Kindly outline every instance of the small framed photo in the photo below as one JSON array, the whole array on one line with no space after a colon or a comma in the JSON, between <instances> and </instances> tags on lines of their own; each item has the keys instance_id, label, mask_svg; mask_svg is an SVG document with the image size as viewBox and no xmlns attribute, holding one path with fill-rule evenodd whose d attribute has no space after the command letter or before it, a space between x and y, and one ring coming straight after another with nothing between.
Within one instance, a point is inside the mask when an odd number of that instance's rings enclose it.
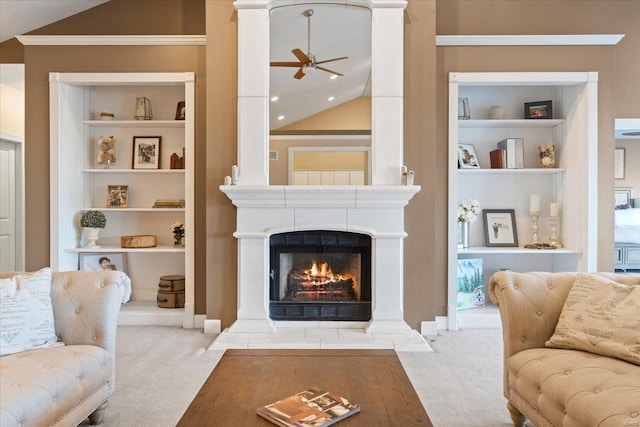
<instances>
[{"instance_id":1,"label":"small framed photo","mask_svg":"<svg viewBox=\"0 0 640 427\"><path fill-rule=\"evenodd\" d=\"M178 102L177 107L175 118L175 120L185 120L185 101L180 101L182 102Z\"/></svg>"},{"instance_id":2,"label":"small framed photo","mask_svg":"<svg viewBox=\"0 0 640 427\"><path fill-rule=\"evenodd\" d=\"M546 101L528 102L524 104L524 115L525 119L553 119L552 108L552 103L551 99Z\"/></svg>"},{"instance_id":3,"label":"small framed photo","mask_svg":"<svg viewBox=\"0 0 640 427\"><path fill-rule=\"evenodd\" d=\"M477 156L475 150L474 146L470 144L458 144L458 150L459 168L466 169L466 168L479 169L480 167L479 161Z\"/></svg>"},{"instance_id":4,"label":"small framed photo","mask_svg":"<svg viewBox=\"0 0 640 427\"><path fill-rule=\"evenodd\" d=\"M485 245L488 247L517 247L518 243L517 232L514 209L483 209L484 228L485 238Z\"/></svg>"},{"instance_id":5,"label":"small framed photo","mask_svg":"<svg viewBox=\"0 0 640 427\"><path fill-rule=\"evenodd\" d=\"M128 185L107 185L107 199L106 208L128 208Z\"/></svg>"},{"instance_id":6,"label":"small framed photo","mask_svg":"<svg viewBox=\"0 0 640 427\"><path fill-rule=\"evenodd\" d=\"M627 207L631 206L631 204L633 197L633 187L615 187L615 207L619 209L621 207Z\"/></svg>"},{"instance_id":7,"label":"small framed photo","mask_svg":"<svg viewBox=\"0 0 640 427\"><path fill-rule=\"evenodd\" d=\"M99 253L87 253L81 252L79 255L79 269L85 271L106 271L110 270L127 272L127 264L126 253L123 252L119 253L107 253L103 252Z\"/></svg>"},{"instance_id":8,"label":"small framed photo","mask_svg":"<svg viewBox=\"0 0 640 427\"><path fill-rule=\"evenodd\" d=\"M161 137L159 136L133 136L133 162L132 169L159 169Z\"/></svg>"},{"instance_id":9,"label":"small framed photo","mask_svg":"<svg viewBox=\"0 0 640 427\"><path fill-rule=\"evenodd\" d=\"M615 148L614 155L614 179L624 179L625 171L625 148Z\"/></svg>"}]
</instances>

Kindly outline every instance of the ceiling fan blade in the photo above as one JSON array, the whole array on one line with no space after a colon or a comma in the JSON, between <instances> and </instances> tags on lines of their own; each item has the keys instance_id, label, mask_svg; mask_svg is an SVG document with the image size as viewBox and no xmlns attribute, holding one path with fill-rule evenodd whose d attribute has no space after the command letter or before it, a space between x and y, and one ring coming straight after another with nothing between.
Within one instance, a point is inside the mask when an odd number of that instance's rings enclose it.
<instances>
[{"instance_id":1,"label":"ceiling fan blade","mask_svg":"<svg viewBox=\"0 0 640 427\"><path fill-rule=\"evenodd\" d=\"M348 57L338 57L340 58L335 58L321 61L317 61L316 64L320 64L330 62L346 59L348 59Z\"/></svg>"},{"instance_id":2,"label":"ceiling fan blade","mask_svg":"<svg viewBox=\"0 0 640 427\"><path fill-rule=\"evenodd\" d=\"M293 49L292 52L299 60L299 61L303 63L307 63L311 62L311 60L301 49L297 48L295 49Z\"/></svg>"},{"instance_id":3,"label":"ceiling fan blade","mask_svg":"<svg viewBox=\"0 0 640 427\"><path fill-rule=\"evenodd\" d=\"M334 74L339 76L343 76L343 74L333 71L323 67L317 66L316 68L320 70Z\"/></svg>"},{"instance_id":4,"label":"ceiling fan blade","mask_svg":"<svg viewBox=\"0 0 640 427\"><path fill-rule=\"evenodd\" d=\"M296 73L294 76L294 78L298 79L302 79L305 75L302 68L300 68Z\"/></svg>"},{"instance_id":5,"label":"ceiling fan blade","mask_svg":"<svg viewBox=\"0 0 640 427\"><path fill-rule=\"evenodd\" d=\"M270 66L285 67L300 67L304 64L300 62L270 62Z\"/></svg>"}]
</instances>

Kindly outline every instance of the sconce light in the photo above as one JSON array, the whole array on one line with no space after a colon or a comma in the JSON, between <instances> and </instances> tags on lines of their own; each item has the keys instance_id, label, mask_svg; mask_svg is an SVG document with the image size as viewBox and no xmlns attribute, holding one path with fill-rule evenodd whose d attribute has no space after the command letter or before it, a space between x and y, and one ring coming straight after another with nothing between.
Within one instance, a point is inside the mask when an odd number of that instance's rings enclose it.
<instances>
[{"instance_id":1,"label":"sconce light","mask_svg":"<svg viewBox=\"0 0 640 427\"><path fill-rule=\"evenodd\" d=\"M144 97L137 97L136 100L135 114L134 117L137 120L151 120L153 116L152 115L152 111L151 102L148 98Z\"/></svg>"}]
</instances>

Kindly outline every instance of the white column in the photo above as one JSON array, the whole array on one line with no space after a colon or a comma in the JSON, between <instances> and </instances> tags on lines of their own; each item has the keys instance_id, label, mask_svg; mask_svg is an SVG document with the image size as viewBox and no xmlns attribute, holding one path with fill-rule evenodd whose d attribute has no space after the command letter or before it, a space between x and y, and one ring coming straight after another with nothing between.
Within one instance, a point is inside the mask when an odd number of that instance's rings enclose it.
<instances>
[{"instance_id":1,"label":"white column","mask_svg":"<svg viewBox=\"0 0 640 427\"><path fill-rule=\"evenodd\" d=\"M269 261L268 257L269 251L269 239L264 237L255 238L238 238L238 302L237 321L228 329L232 332L269 332L274 330L274 323L270 320L268 307L269 301Z\"/></svg>"},{"instance_id":2,"label":"white column","mask_svg":"<svg viewBox=\"0 0 640 427\"><path fill-rule=\"evenodd\" d=\"M388 238L374 238L372 242L372 315L370 323L366 329L367 333L404 333L412 330L404 320L403 311L403 237L390 237Z\"/></svg>"},{"instance_id":3,"label":"white column","mask_svg":"<svg viewBox=\"0 0 640 427\"><path fill-rule=\"evenodd\" d=\"M401 167L403 163L403 57L404 51L403 8L373 8L372 13L372 154L372 185L399 185L401 181Z\"/></svg>"},{"instance_id":4,"label":"white column","mask_svg":"<svg viewBox=\"0 0 640 427\"><path fill-rule=\"evenodd\" d=\"M268 138L269 132L268 111L269 79L269 10L265 8L259 9L238 9L238 152L238 164L240 171L239 185L268 185L269 181L268 160Z\"/></svg>"}]
</instances>

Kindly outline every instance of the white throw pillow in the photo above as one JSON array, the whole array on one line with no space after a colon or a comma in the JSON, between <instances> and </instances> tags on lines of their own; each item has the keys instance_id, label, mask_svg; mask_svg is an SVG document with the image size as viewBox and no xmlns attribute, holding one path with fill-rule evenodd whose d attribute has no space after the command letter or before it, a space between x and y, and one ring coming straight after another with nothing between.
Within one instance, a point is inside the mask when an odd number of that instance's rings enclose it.
<instances>
[{"instance_id":1,"label":"white throw pillow","mask_svg":"<svg viewBox=\"0 0 640 427\"><path fill-rule=\"evenodd\" d=\"M544 345L550 347L580 350L625 360L640 366L640 305L640 285L626 285L607 278L586 274L578 274L564 304L553 336Z\"/></svg>"},{"instance_id":2,"label":"white throw pillow","mask_svg":"<svg viewBox=\"0 0 640 427\"><path fill-rule=\"evenodd\" d=\"M5 279L0 279L0 356L55 344L57 340L55 329L53 311L50 293L52 276L51 269L47 267L32 273L18 274Z\"/></svg>"}]
</instances>

